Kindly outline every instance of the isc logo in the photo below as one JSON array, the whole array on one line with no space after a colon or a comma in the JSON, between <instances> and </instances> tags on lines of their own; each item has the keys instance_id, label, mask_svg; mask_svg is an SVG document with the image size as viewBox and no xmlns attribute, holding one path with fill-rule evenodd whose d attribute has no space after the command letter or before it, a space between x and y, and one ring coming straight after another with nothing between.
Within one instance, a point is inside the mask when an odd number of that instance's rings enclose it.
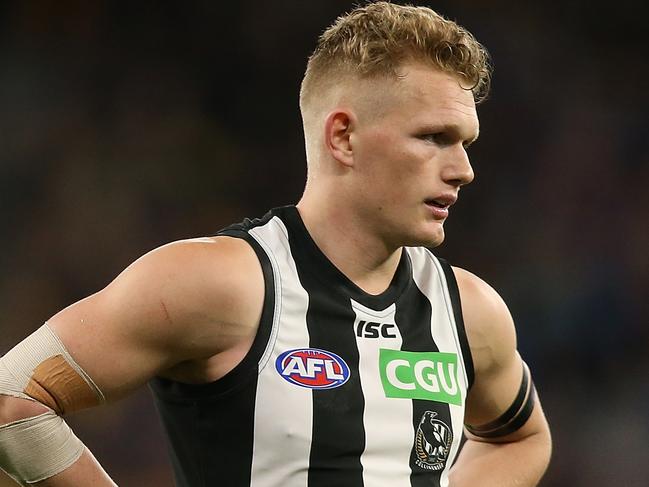
<instances>
[{"instance_id":1,"label":"isc logo","mask_svg":"<svg viewBox=\"0 0 649 487\"><path fill-rule=\"evenodd\" d=\"M332 389L342 385L351 377L349 368L343 359L334 353L319 349L306 348L290 350L282 353L276 360L276 369L283 378L291 383L302 387L314 389Z\"/></svg>"},{"instance_id":2,"label":"isc logo","mask_svg":"<svg viewBox=\"0 0 649 487\"><path fill-rule=\"evenodd\" d=\"M396 326L393 324L389 323L369 322L362 320L360 320L356 328L356 334L358 337L369 338L377 338L381 336L385 338L395 338L398 336L392 331Z\"/></svg>"}]
</instances>

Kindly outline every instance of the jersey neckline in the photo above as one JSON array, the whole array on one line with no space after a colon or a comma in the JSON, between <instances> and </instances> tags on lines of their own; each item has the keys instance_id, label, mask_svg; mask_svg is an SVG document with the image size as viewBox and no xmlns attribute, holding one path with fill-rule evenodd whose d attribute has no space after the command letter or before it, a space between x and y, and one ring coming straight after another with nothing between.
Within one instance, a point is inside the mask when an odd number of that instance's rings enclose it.
<instances>
[{"instance_id":1,"label":"jersey neckline","mask_svg":"<svg viewBox=\"0 0 649 487\"><path fill-rule=\"evenodd\" d=\"M307 268L312 270L315 274L329 286L343 292L356 301L369 308L380 311L394 303L403 292L411 281L411 263L405 247L402 250L401 257L393 278L386 290L377 295L369 294L358 286L330 261L317 245L309 233L295 205L290 205L273 209L272 214L277 215L284 223L287 228L292 251L297 258L304 257L309 264Z\"/></svg>"}]
</instances>

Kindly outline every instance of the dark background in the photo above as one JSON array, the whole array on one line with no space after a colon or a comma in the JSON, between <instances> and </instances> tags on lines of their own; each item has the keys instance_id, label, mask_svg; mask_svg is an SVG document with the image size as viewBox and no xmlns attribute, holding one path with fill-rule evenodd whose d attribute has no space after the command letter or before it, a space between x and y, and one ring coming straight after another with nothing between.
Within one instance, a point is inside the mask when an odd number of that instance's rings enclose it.
<instances>
[{"instance_id":1,"label":"dark background","mask_svg":"<svg viewBox=\"0 0 649 487\"><path fill-rule=\"evenodd\" d=\"M51 0L33 2L7 1L0 3L0 354L5 352L59 309L103 287L131 261L156 246L179 238L206 235L245 216L261 216L268 208L298 201L304 184L305 164L297 95L306 60L320 32L353 3L321 0L251 1L129 2ZM447 225L447 240L438 253L488 280L505 298L517 322L520 349L533 370L554 435L555 452L543 486L649 486L649 388L646 380L649 369L649 178L646 8L627 0L597 7L600 2L462 1L421 2L468 27L489 49L496 65L492 95L480 109L482 137L470 150L477 180L464 191ZM165 446L147 389L120 403L74 416L69 421L120 485L148 487L172 486Z\"/></svg>"}]
</instances>

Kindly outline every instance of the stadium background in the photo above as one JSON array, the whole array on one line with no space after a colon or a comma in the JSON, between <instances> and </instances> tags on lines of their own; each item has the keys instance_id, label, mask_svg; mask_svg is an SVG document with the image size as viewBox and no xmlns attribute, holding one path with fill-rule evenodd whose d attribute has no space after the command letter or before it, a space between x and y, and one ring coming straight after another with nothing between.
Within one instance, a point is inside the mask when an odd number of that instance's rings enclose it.
<instances>
[{"instance_id":1,"label":"stadium background","mask_svg":"<svg viewBox=\"0 0 649 487\"><path fill-rule=\"evenodd\" d=\"M270 207L298 201L306 174L297 94L306 59L319 33L353 3L334 0L139 2L45 0L34 2L7 1L0 4L0 351L5 352L57 310L103 287L125 266L146 251L171 240L210 233L242 217L261 215ZM467 26L490 50L496 68L491 98L480 109L483 136L471 150L477 180L463 192L446 227L448 237L439 254L485 278L505 297L517 322L521 350L532 367L554 433L555 453L543 486L646 486L649 475L649 352L649 178L646 8L629 0L603 6L599 2L459 1L422 2ZM159 487L172 485L165 447L147 389L120 403L74 416L69 421L121 486Z\"/></svg>"}]
</instances>

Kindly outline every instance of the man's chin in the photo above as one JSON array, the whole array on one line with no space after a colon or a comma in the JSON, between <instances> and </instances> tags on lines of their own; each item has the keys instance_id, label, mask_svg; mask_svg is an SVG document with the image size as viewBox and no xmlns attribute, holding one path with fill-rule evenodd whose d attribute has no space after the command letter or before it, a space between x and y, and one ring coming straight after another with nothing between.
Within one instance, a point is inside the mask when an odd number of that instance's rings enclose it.
<instances>
[{"instance_id":1,"label":"man's chin","mask_svg":"<svg viewBox=\"0 0 649 487\"><path fill-rule=\"evenodd\" d=\"M441 232L441 234L432 239L424 245L427 247L432 248L433 248L438 246L442 244L445 238L445 236L444 232Z\"/></svg>"},{"instance_id":2,"label":"man's chin","mask_svg":"<svg viewBox=\"0 0 649 487\"><path fill-rule=\"evenodd\" d=\"M433 248L438 246L442 244L445 238L445 233L443 228L441 225L432 232L426 232L425 234L417 236L408 246L420 246L424 247Z\"/></svg>"}]
</instances>

